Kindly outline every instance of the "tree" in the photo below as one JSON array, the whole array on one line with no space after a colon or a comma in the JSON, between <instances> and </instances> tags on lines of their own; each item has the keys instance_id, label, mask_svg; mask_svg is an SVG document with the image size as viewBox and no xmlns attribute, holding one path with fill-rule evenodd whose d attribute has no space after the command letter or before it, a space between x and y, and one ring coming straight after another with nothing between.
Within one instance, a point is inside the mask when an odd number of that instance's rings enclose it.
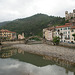
<instances>
[{"instance_id":1,"label":"tree","mask_svg":"<svg viewBox=\"0 0 75 75\"><path fill-rule=\"evenodd\" d=\"M56 37L53 38L53 43L54 45L58 45L60 41L60 38L56 36Z\"/></svg>"},{"instance_id":2,"label":"tree","mask_svg":"<svg viewBox=\"0 0 75 75\"><path fill-rule=\"evenodd\" d=\"M2 37L0 37L0 45L3 45L1 44L2 40Z\"/></svg>"},{"instance_id":3,"label":"tree","mask_svg":"<svg viewBox=\"0 0 75 75\"><path fill-rule=\"evenodd\" d=\"M74 37L74 41L75 39L75 33L71 35Z\"/></svg>"},{"instance_id":4,"label":"tree","mask_svg":"<svg viewBox=\"0 0 75 75\"><path fill-rule=\"evenodd\" d=\"M63 33L60 33L61 39L62 40Z\"/></svg>"},{"instance_id":5,"label":"tree","mask_svg":"<svg viewBox=\"0 0 75 75\"><path fill-rule=\"evenodd\" d=\"M60 31L58 28L58 35Z\"/></svg>"}]
</instances>

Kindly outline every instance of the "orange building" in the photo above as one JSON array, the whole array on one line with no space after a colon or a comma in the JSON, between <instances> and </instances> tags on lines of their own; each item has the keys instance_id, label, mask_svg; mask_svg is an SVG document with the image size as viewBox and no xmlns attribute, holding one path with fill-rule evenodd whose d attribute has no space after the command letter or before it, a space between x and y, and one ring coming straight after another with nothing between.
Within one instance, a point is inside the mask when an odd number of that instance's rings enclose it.
<instances>
[{"instance_id":1,"label":"orange building","mask_svg":"<svg viewBox=\"0 0 75 75\"><path fill-rule=\"evenodd\" d=\"M13 32L5 29L1 29L3 30L0 30L0 37L2 38L6 38L6 40L10 40L18 38L16 36L16 32Z\"/></svg>"}]
</instances>

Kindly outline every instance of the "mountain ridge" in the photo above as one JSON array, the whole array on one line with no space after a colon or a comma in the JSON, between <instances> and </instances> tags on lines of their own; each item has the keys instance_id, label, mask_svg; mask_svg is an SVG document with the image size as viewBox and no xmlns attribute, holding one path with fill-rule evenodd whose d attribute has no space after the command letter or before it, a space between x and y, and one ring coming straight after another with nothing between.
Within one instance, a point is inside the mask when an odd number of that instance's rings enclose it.
<instances>
[{"instance_id":1,"label":"mountain ridge","mask_svg":"<svg viewBox=\"0 0 75 75\"><path fill-rule=\"evenodd\" d=\"M42 32L43 28L49 27L50 26L61 25L65 24L65 19L60 17L49 16L45 14L35 14L35 15L25 18L18 19L8 22L5 24L0 26L0 29L8 29L8 30L17 32L19 34L23 32L25 33L25 36L37 35L42 36Z\"/></svg>"}]
</instances>

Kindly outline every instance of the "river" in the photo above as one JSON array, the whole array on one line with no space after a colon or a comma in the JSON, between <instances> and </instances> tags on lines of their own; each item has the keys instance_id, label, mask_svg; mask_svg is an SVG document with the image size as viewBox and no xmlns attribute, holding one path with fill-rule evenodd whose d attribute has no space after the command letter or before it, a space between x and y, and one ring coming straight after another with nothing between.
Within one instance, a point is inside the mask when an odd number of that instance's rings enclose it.
<instances>
[{"instance_id":1,"label":"river","mask_svg":"<svg viewBox=\"0 0 75 75\"><path fill-rule=\"evenodd\" d=\"M28 53L22 50L14 48L10 48L6 47L8 48L3 48L0 52L0 75L75 75L75 67L72 66L68 64L64 65L66 64L62 64L62 65L51 60L52 61L43 59L43 56L36 55L34 54Z\"/></svg>"}]
</instances>

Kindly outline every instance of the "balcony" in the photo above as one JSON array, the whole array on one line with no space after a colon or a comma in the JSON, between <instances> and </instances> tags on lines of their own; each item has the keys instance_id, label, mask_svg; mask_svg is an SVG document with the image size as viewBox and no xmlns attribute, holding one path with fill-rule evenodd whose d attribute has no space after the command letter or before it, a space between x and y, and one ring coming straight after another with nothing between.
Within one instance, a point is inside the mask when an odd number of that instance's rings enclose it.
<instances>
[{"instance_id":1,"label":"balcony","mask_svg":"<svg viewBox=\"0 0 75 75\"><path fill-rule=\"evenodd\" d=\"M66 40L70 40L70 37L66 38L68 37L65 37Z\"/></svg>"}]
</instances>

